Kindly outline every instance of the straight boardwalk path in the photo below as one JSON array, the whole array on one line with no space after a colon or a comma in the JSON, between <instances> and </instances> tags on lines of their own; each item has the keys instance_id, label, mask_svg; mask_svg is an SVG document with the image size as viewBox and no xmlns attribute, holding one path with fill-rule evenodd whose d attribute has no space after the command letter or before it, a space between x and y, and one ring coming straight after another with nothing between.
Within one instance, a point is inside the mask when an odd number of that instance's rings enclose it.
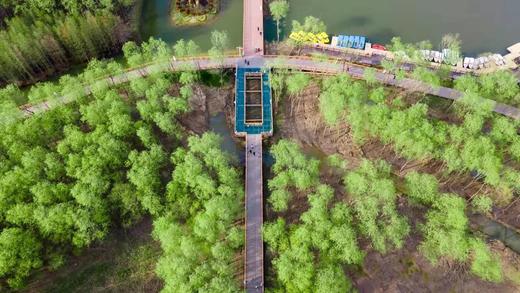
<instances>
[{"instance_id":1,"label":"straight boardwalk path","mask_svg":"<svg viewBox=\"0 0 520 293\"><path fill-rule=\"evenodd\" d=\"M263 216L262 155L262 134L249 135L249 133L246 137L246 173L245 177L246 195L245 209L246 213L246 257L244 282L247 293L260 292L264 292L263 255L263 247L262 232Z\"/></svg>"},{"instance_id":2,"label":"straight boardwalk path","mask_svg":"<svg viewBox=\"0 0 520 293\"><path fill-rule=\"evenodd\" d=\"M247 57L255 55L263 55L264 51L263 24L263 0L244 0L243 31L243 45L244 55Z\"/></svg>"}]
</instances>

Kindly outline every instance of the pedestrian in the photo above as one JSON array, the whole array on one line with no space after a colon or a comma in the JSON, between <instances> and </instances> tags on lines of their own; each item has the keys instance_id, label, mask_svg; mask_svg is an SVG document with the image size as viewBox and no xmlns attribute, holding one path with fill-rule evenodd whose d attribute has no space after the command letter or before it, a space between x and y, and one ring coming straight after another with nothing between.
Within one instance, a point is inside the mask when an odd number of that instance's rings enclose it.
<instances>
[{"instance_id":1,"label":"pedestrian","mask_svg":"<svg viewBox=\"0 0 520 293\"><path fill-rule=\"evenodd\" d=\"M253 151L253 157L256 157L256 152Z\"/></svg>"},{"instance_id":2,"label":"pedestrian","mask_svg":"<svg viewBox=\"0 0 520 293\"><path fill-rule=\"evenodd\" d=\"M261 37L262 36L262 32L260 32Z\"/></svg>"},{"instance_id":3,"label":"pedestrian","mask_svg":"<svg viewBox=\"0 0 520 293\"><path fill-rule=\"evenodd\" d=\"M259 31L259 27L257 27L258 32Z\"/></svg>"}]
</instances>

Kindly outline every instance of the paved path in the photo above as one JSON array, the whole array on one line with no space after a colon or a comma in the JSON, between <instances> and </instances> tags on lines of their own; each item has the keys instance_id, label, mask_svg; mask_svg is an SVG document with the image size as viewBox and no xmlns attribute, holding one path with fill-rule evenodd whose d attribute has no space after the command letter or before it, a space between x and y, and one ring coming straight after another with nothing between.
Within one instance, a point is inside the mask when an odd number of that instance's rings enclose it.
<instances>
[{"instance_id":1,"label":"paved path","mask_svg":"<svg viewBox=\"0 0 520 293\"><path fill-rule=\"evenodd\" d=\"M263 0L244 0L243 31L243 45L244 55L248 57L254 55L263 55L264 51L264 43L263 32L264 28L263 23Z\"/></svg>"},{"instance_id":2,"label":"paved path","mask_svg":"<svg viewBox=\"0 0 520 293\"><path fill-rule=\"evenodd\" d=\"M246 178L245 182L246 192L246 200L245 204L246 216L246 257L244 283L247 293L258 292L264 292L263 255L262 225L263 223L263 188L262 184L263 180L262 173L262 135L248 135L246 137Z\"/></svg>"}]
</instances>

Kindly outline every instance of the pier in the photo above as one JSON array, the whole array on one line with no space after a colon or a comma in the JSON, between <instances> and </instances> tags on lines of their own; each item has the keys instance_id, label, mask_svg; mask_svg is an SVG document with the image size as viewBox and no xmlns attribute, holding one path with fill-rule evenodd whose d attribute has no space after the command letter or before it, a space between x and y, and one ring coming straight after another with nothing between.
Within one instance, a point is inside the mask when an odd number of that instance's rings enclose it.
<instances>
[{"instance_id":1,"label":"pier","mask_svg":"<svg viewBox=\"0 0 520 293\"><path fill-rule=\"evenodd\" d=\"M273 131L271 89L267 72L263 72L259 67L245 67L237 66L236 70L235 101L235 135L246 138L245 189L246 193L245 204L245 220L246 232L245 255L244 286L247 292L264 292L263 244L262 232L263 214L262 137L271 136Z\"/></svg>"}]
</instances>

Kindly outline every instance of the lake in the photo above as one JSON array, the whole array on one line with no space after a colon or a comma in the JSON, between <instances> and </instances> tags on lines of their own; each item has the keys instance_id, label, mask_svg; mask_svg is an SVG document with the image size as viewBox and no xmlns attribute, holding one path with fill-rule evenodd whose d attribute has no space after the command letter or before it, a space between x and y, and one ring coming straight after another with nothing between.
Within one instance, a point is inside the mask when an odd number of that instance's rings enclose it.
<instances>
[{"instance_id":1,"label":"lake","mask_svg":"<svg viewBox=\"0 0 520 293\"><path fill-rule=\"evenodd\" d=\"M353 34L364 35L374 42L386 43L394 36L400 36L405 42L415 42L423 40L431 40L435 47L445 33L460 33L463 50L466 54L475 55L486 52L504 53L506 47L520 41L520 1L516 0L365 0L290 0L291 8L285 23L285 31L289 30L292 20L303 20L304 16L312 15L320 18L328 25L328 34ZM205 25L192 27L176 27L171 24L169 13L169 0L145 0L142 17L141 33L144 40L153 35L171 43L181 38L194 40L206 50L210 47L209 34L214 29L227 30L233 46L240 46L242 38L242 0L222 0L221 14L213 21ZM275 25L267 18L265 35L268 40L275 39Z\"/></svg>"}]
</instances>

